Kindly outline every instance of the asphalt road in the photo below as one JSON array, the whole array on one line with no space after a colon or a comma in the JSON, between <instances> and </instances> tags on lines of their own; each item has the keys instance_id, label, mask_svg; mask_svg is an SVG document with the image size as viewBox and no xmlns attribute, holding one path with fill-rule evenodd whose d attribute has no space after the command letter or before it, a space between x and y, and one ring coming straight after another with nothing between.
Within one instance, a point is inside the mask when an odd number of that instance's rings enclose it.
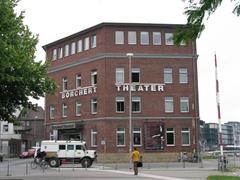
<instances>
[{"instance_id":1,"label":"asphalt road","mask_svg":"<svg viewBox=\"0 0 240 180\"><path fill-rule=\"evenodd\" d=\"M238 172L233 173L229 173L223 172L217 170L217 161L205 161L201 164L195 163L149 163L145 163L143 167L139 169L139 175L135 176L133 175L133 171L130 167L130 164L104 164L94 163L92 167L87 169L82 168L78 165L67 164L62 166L61 168L48 168L44 170L38 167L37 169L31 169L29 165L30 159L13 159L15 160L6 161L6 160L2 163L0 163L0 179L3 180L9 179L14 180L72 180L80 179L87 180L108 180L106 179L116 180L125 179L123 180L138 179L143 179L147 180L149 179L172 180L206 180L209 175L223 175L221 174L230 175L238 175Z\"/></svg>"}]
</instances>

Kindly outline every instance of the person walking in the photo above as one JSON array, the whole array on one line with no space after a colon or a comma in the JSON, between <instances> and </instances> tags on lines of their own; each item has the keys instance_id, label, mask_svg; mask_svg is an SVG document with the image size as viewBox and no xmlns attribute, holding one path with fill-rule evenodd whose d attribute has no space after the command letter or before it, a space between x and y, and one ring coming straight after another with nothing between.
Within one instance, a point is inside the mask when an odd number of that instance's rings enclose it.
<instances>
[{"instance_id":1,"label":"person walking","mask_svg":"<svg viewBox=\"0 0 240 180\"><path fill-rule=\"evenodd\" d=\"M138 175L138 163L140 160L140 154L136 147L135 147L133 152L132 153L132 158L134 173L134 175Z\"/></svg>"}]
</instances>

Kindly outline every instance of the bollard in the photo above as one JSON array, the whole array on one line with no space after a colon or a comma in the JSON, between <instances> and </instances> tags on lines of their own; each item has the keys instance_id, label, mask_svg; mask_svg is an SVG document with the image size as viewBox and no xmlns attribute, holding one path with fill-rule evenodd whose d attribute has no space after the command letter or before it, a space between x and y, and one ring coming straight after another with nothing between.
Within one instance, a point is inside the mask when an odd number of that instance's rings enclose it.
<instances>
[{"instance_id":1,"label":"bollard","mask_svg":"<svg viewBox=\"0 0 240 180\"><path fill-rule=\"evenodd\" d=\"M10 169L9 165L9 161L8 159L7 172L7 176L10 176L10 170L9 167Z\"/></svg>"},{"instance_id":2,"label":"bollard","mask_svg":"<svg viewBox=\"0 0 240 180\"><path fill-rule=\"evenodd\" d=\"M72 171L76 170L74 168L74 159L73 157L72 164Z\"/></svg>"},{"instance_id":3,"label":"bollard","mask_svg":"<svg viewBox=\"0 0 240 180\"><path fill-rule=\"evenodd\" d=\"M87 170L87 163L89 162L85 161L84 162L85 166L85 170Z\"/></svg>"},{"instance_id":4,"label":"bollard","mask_svg":"<svg viewBox=\"0 0 240 180\"><path fill-rule=\"evenodd\" d=\"M26 175L28 175L28 161L26 164Z\"/></svg>"},{"instance_id":5,"label":"bollard","mask_svg":"<svg viewBox=\"0 0 240 180\"><path fill-rule=\"evenodd\" d=\"M118 168L118 164L116 162L115 169L116 171Z\"/></svg>"}]
</instances>

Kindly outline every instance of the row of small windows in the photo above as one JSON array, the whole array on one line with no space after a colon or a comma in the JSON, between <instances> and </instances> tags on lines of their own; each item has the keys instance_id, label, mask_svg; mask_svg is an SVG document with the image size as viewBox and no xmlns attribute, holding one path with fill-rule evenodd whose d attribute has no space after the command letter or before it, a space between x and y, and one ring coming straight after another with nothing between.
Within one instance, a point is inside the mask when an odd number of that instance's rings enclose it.
<instances>
[{"instance_id":1,"label":"row of small windows","mask_svg":"<svg viewBox=\"0 0 240 180\"><path fill-rule=\"evenodd\" d=\"M128 31L127 34L127 38L128 42L126 42L130 45L135 45L138 43L137 36L137 32L135 31ZM151 35L152 41L151 39L152 45L162 45L162 37L161 32L152 32L152 37ZM142 32L140 32L140 44L143 45L149 45L150 43L150 33L146 31ZM115 44L124 44L124 31L115 31ZM174 34L170 32L166 33L164 33L165 37L165 45L174 45L174 43L173 38ZM185 45L187 44L183 42L179 45Z\"/></svg>"},{"instance_id":2,"label":"row of small windows","mask_svg":"<svg viewBox=\"0 0 240 180\"><path fill-rule=\"evenodd\" d=\"M171 68L164 68L163 73L164 78L164 82L165 84L169 84L173 83L173 69ZM188 83L188 69L186 68L179 68L179 72L178 70L179 76L179 83L183 84ZM125 82L124 78L125 74L124 68L116 68L115 74L116 76L116 83L118 84L123 83ZM132 77L131 82L134 83L140 83L140 68L132 68L132 72L131 77ZM97 70L92 70L90 74L91 81L91 85L96 85L97 83ZM82 77L80 73L75 75L75 86L76 88L80 88L82 84ZM62 82L62 90L64 91L68 89L68 79L67 77L63 77Z\"/></svg>"},{"instance_id":3,"label":"row of small windows","mask_svg":"<svg viewBox=\"0 0 240 180\"><path fill-rule=\"evenodd\" d=\"M165 113L173 113L174 111L174 99L172 96L168 96L164 98ZM124 113L125 111L125 97L121 96L117 96L115 100L116 102L116 113ZM135 113L139 113L142 111L141 108L141 97L137 96L133 96L132 99L132 112ZM189 112L189 97L186 97L184 96L179 98L180 104L180 111L181 113L185 113ZM96 99L95 97L91 99L91 114L97 114L98 110L98 104L97 97ZM82 115L81 110L82 112L82 104L80 101L76 101L75 108L75 109L76 116L80 116ZM67 103L63 103L62 106L62 117L64 118L68 116L68 107ZM50 114L50 119L54 119L56 114L56 110L54 105L51 105L49 110Z\"/></svg>"},{"instance_id":4,"label":"row of small windows","mask_svg":"<svg viewBox=\"0 0 240 180\"><path fill-rule=\"evenodd\" d=\"M67 44L63 46L65 47L61 47L53 49L52 56L52 60L60 59L64 57L66 57L70 55L76 54L77 51L77 53L88 50L91 48L96 48L97 43L97 39L96 35L92 35L90 39L90 37L85 37L84 40L81 39L76 42L72 42L71 44Z\"/></svg>"},{"instance_id":5,"label":"row of small windows","mask_svg":"<svg viewBox=\"0 0 240 180\"><path fill-rule=\"evenodd\" d=\"M118 127L120 128L116 128L116 146L118 147L122 147L126 146L126 131L124 127ZM165 142L166 146L175 146L175 129L170 127L167 127L165 133ZM133 127L132 135L133 137L132 143L133 141L133 146L142 146L142 129L138 127ZM186 127L182 128L181 129L181 145L184 146L190 146L190 129ZM91 129L91 146L96 147L97 145L98 140L97 133L97 129Z\"/></svg>"}]
</instances>

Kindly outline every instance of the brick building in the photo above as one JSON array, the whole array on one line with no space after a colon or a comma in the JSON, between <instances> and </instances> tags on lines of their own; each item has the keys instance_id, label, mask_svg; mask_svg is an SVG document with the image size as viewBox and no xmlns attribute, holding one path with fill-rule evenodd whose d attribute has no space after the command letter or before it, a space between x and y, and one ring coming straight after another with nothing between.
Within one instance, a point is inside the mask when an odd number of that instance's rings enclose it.
<instances>
[{"instance_id":1,"label":"brick building","mask_svg":"<svg viewBox=\"0 0 240 180\"><path fill-rule=\"evenodd\" d=\"M130 149L129 143L143 152L157 152L168 153L191 152L198 149L199 127L199 117L197 77L197 65L196 42L183 43L179 46L174 45L172 38L175 30L183 25L163 24L117 23L102 23L43 46L50 61L49 74L59 85L55 96L46 96L46 115L47 135L52 139L84 139L90 148L96 149L98 153L128 153ZM131 92L129 92L129 83L131 87ZM129 107L129 99L132 99ZM133 110L129 114L129 108ZM132 136L132 141L128 141Z\"/></svg>"}]
</instances>

